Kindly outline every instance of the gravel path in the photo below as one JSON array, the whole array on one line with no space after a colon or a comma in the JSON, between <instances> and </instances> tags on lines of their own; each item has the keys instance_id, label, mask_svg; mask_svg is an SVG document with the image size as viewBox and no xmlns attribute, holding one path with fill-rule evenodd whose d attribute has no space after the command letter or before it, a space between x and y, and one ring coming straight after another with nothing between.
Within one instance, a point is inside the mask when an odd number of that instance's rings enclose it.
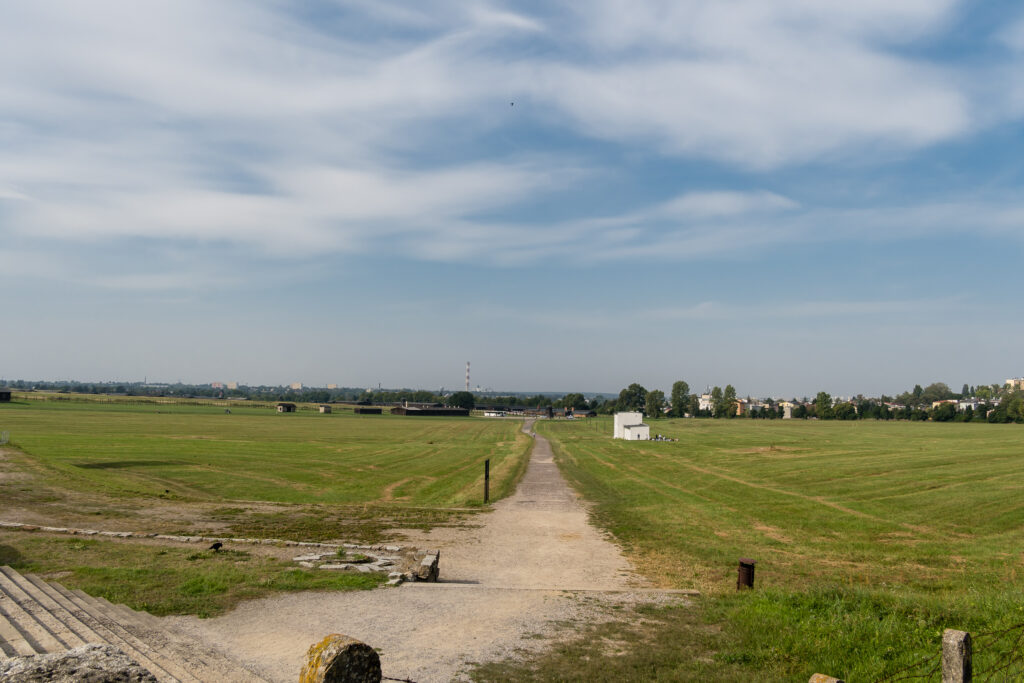
<instances>
[{"instance_id":1,"label":"gravel path","mask_svg":"<svg viewBox=\"0 0 1024 683\"><path fill-rule=\"evenodd\" d=\"M408 533L410 543L441 549L441 580L438 584L414 583L388 589L347 593L292 593L245 603L223 617L204 620L187 617L168 618L176 627L225 649L241 660L251 662L272 680L295 681L308 647L330 633L344 633L380 649L384 675L421 682L456 680L467 663L491 661L514 653L518 649L537 649L545 644L537 635L556 635L555 621L583 621L602 618L610 603L682 598L649 591L614 544L588 523L587 513L556 468L548 441L537 436L526 475L514 495L495 504L493 512L480 517L484 524L475 528L438 529L431 533Z\"/></svg>"}]
</instances>

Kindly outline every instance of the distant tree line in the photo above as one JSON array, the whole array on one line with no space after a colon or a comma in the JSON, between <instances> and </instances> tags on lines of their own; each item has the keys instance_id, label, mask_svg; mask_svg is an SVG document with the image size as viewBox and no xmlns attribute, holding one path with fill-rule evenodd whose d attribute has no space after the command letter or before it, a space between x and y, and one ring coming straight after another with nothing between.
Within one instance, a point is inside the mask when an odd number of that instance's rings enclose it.
<instances>
[{"instance_id":1,"label":"distant tree line","mask_svg":"<svg viewBox=\"0 0 1024 683\"><path fill-rule=\"evenodd\" d=\"M866 398L862 394L851 400L838 401L825 391L819 392L813 400L807 398L791 400L791 418L799 419L848 420L871 419L877 420L944 421L1005 423L1010 422L1024 423L1024 391L1015 391L998 384L971 386L965 384L959 393L953 392L945 383L937 382L923 388L919 385L895 397ZM681 380L674 382L668 401L660 390L648 390L636 382L621 390L617 399L602 403L597 409L604 413L627 411L643 412L647 418L691 416L730 419L740 417L740 400L733 385L713 386L702 405L701 397L690 392L688 382ZM746 411L745 416L751 419L782 419L786 412L780 401L769 398L756 402L756 409ZM961 411L958 402L963 400L977 401L977 408L970 405Z\"/></svg>"},{"instance_id":2,"label":"distant tree line","mask_svg":"<svg viewBox=\"0 0 1024 683\"><path fill-rule=\"evenodd\" d=\"M450 394L412 389L378 391L345 387L332 389L314 388L294 389L268 386L243 386L233 389L181 383L154 385L142 383L86 383L74 381L55 382L15 380L5 384L16 390L41 390L62 393L107 394L144 397L246 399L257 401L282 401L324 403L336 401L354 401L383 404L404 402L435 403L470 408L480 405L568 408L596 411L603 414L625 411L643 412L650 419L687 416L726 419L737 418L740 400L733 385L711 388L705 406L684 380L674 382L668 397L660 390L649 390L635 382L620 391L617 398L594 397L588 400L582 393L572 392L559 397L550 394L490 396L461 391ZM826 392L819 392L814 399L792 399L791 417L795 419L854 420L860 419L959 422L1024 423L1024 392L998 384L965 385L956 393L945 383L935 382L924 387L919 384L899 395L871 398L860 396L839 402ZM769 398L758 402L757 410L747 411L750 419L781 419L785 414L779 400ZM968 406L961 411L956 401L975 400L978 407Z\"/></svg>"}]
</instances>

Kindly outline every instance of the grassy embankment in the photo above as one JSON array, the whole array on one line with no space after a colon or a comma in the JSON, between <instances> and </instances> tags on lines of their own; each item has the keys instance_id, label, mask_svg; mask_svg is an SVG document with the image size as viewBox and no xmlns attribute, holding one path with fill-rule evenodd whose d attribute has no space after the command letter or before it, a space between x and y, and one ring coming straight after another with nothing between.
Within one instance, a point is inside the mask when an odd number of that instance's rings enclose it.
<instances>
[{"instance_id":1,"label":"grassy embankment","mask_svg":"<svg viewBox=\"0 0 1024 683\"><path fill-rule=\"evenodd\" d=\"M280 415L269 410L232 405L230 415L221 407L78 402L18 402L0 406L0 430L10 432L12 442L0 456L0 518L54 525L155 532L309 540L381 541L390 529L464 524L482 509L483 460L490 457L492 500L509 494L524 470L530 439L519 432L521 422L459 418L412 418L304 412ZM377 582L345 574L321 576L255 550L213 554L191 549L3 531L0 535L0 560L21 569L55 575L70 586L156 612L217 612L240 599L276 590L367 587Z\"/></svg>"},{"instance_id":2,"label":"grassy embankment","mask_svg":"<svg viewBox=\"0 0 1024 683\"><path fill-rule=\"evenodd\" d=\"M855 422L663 420L653 422L652 430L680 439L674 443L612 441L610 420L591 423L545 422L538 429L553 441L562 471L595 507L596 521L614 534L643 573L662 586L701 589L696 609L644 609L645 622L596 627L587 637L525 664L486 667L478 673L481 680L807 680L811 673L823 671L851 682L877 680L908 666L921 674L936 664L943 628L959 628L980 634L1024 623L1024 432L1014 425ZM1017 665L991 680L1020 680L1022 655L1015 651L1024 629L1014 629L999 641L989 635L976 642L975 671L987 672L1009 656ZM756 558L756 591L736 593L737 559ZM607 643L629 643L628 654L606 658Z\"/></svg>"}]
</instances>

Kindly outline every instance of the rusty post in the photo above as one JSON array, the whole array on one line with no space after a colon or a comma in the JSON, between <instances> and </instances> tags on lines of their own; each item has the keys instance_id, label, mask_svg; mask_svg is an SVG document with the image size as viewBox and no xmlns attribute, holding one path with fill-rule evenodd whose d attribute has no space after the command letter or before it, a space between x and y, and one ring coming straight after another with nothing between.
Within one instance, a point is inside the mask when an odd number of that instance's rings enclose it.
<instances>
[{"instance_id":1,"label":"rusty post","mask_svg":"<svg viewBox=\"0 0 1024 683\"><path fill-rule=\"evenodd\" d=\"M972 664L972 643L970 633L952 629L946 629L943 634L942 643L942 683L971 683L973 677Z\"/></svg>"},{"instance_id":2,"label":"rusty post","mask_svg":"<svg viewBox=\"0 0 1024 683\"><path fill-rule=\"evenodd\" d=\"M754 586L754 579L756 560L748 558L740 558L739 563L737 585L737 590L748 588L752 589Z\"/></svg>"},{"instance_id":3,"label":"rusty post","mask_svg":"<svg viewBox=\"0 0 1024 683\"><path fill-rule=\"evenodd\" d=\"M489 477L490 461L488 458L485 462L484 494L484 502L485 504L489 502Z\"/></svg>"}]
</instances>

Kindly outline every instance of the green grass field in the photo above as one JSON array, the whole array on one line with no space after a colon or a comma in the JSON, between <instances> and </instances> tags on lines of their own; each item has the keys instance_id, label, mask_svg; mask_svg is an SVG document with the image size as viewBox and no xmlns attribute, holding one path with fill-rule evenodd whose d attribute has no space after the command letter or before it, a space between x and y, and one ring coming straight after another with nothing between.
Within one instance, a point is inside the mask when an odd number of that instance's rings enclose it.
<instances>
[{"instance_id":1,"label":"green grass field","mask_svg":"<svg viewBox=\"0 0 1024 683\"><path fill-rule=\"evenodd\" d=\"M196 406L140 406L87 403L12 404L0 406L0 429L10 432L12 445L28 456L45 479L71 489L100 491L113 496L166 497L192 501L257 501L281 503L359 504L397 502L428 506L479 505L482 495L484 459L491 459L492 493L497 499L508 493L522 467L528 439L519 433L519 421L353 415L349 413L320 414L309 412L286 414L234 405L229 415L220 408Z\"/></svg>"},{"instance_id":2,"label":"green grass field","mask_svg":"<svg viewBox=\"0 0 1024 683\"><path fill-rule=\"evenodd\" d=\"M983 633L1024 623L1024 431L1013 425L857 422L652 420L652 430L679 439L678 443L612 441L610 420L593 423L543 422L537 430L552 439L562 471L595 507L595 520L618 538L641 571L665 587L696 587L703 591L701 624L684 611L662 613L656 635L630 626L616 636L643 644L630 656L602 662L601 677L628 680L805 680L817 670L853 681L872 681L938 653L941 630L948 627ZM984 671L1012 652L1024 629L1015 629L1005 640L979 648L975 668ZM741 556L757 559L756 591L736 594L736 563ZM562 654L579 665L595 642L593 634ZM560 669L550 659L534 670L520 669L513 678L549 679L540 672ZM700 645L684 663L672 650L682 637ZM1015 680L1020 668L992 680Z\"/></svg>"},{"instance_id":3,"label":"green grass field","mask_svg":"<svg viewBox=\"0 0 1024 683\"><path fill-rule=\"evenodd\" d=\"M228 414L222 406L132 404L128 401L99 402L79 401L0 403L0 431L10 432L11 443L0 456L0 519L99 529L320 541L381 541L394 528L427 528L468 523L482 506L484 459L491 460L491 500L509 495L525 468L531 439L521 432L522 421L356 415L350 412L278 414L271 409L232 405ZM93 539L88 541L21 532L0 532L0 562L57 577L68 585L161 614L179 612L216 613L243 599L281 590L367 588L379 582L351 576L319 576L258 553L214 554Z\"/></svg>"}]
</instances>

